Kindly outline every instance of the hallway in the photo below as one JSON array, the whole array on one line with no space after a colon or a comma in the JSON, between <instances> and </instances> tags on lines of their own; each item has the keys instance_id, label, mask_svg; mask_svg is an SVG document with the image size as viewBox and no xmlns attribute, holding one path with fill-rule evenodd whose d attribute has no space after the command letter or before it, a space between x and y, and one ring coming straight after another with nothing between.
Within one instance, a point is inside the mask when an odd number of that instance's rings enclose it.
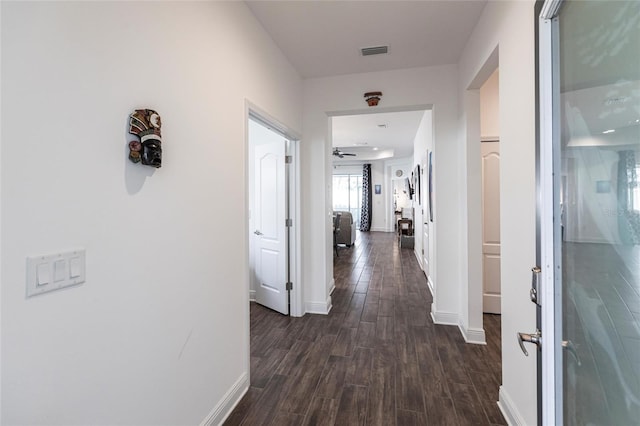
<instances>
[{"instance_id":1,"label":"hallway","mask_svg":"<svg viewBox=\"0 0 640 426\"><path fill-rule=\"evenodd\" d=\"M332 296L333 307L329 315L307 315L301 318L288 318L256 304L251 303L251 387L224 425L475 425L506 424L497 406L501 370L500 351L500 316L484 315L488 345L465 345L457 326L434 326L429 314L431 295L412 250L398 248L395 233L359 233L357 243L351 248L339 247L339 257L334 258L335 289Z\"/></svg>"}]
</instances>

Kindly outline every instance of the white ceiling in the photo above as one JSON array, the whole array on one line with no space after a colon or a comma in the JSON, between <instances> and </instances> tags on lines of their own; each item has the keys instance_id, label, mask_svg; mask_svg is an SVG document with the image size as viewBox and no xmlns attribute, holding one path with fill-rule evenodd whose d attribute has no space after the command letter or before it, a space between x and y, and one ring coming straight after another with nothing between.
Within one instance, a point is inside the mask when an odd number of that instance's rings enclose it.
<instances>
[{"instance_id":1,"label":"white ceiling","mask_svg":"<svg viewBox=\"0 0 640 426\"><path fill-rule=\"evenodd\" d=\"M413 154L413 144L419 125L426 111L410 111L406 112L399 112L342 116L332 117L332 127L333 147L339 147L343 152L356 153L355 157L346 157L342 159L334 157L335 161L347 162L380 159L394 157L407 157ZM379 127L383 124L387 127Z\"/></svg>"},{"instance_id":2,"label":"white ceiling","mask_svg":"<svg viewBox=\"0 0 640 426\"><path fill-rule=\"evenodd\" d=\"M431 66L457 63L463 49L485 5L487 0L409 1L250 1L246 2L253 13L303 78L307 78L425 66ZM389 54L364 57L359 53L361 48L388 44Z\"/></svg>"},{"instance_id":3,"label":"white ceiling","mask_svg":"<svg viewBox=\"0 0 640 426\"><path fill-rule=\"evenodd\" d=\"M487 1L483 0L353 1L279 1L245 1L252 12L303 78L309 78L416 67L444 65L457 63L464 47ZM424 111L337 117L333 119L333 147L342 147L345 152L357 153L357 157L333 158L337 162L365 161L392 157L406 157L412 155L414 138ZM389 54L363 57L360 48L389 45ZM376 124L389 124L386 129L379 129ZM357 147L357 143L368 143Z\"/></svg>"}]
</instances>

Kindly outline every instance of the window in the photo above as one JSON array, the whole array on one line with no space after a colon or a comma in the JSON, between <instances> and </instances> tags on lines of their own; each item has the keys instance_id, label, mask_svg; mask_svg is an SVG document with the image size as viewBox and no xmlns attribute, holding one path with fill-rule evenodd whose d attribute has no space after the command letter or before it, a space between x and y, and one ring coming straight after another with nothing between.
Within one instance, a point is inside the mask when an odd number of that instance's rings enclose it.
<instances>
[{"instance_id":1,"label":"window","mask_svg":"<svg viewBox=\"0 0 640 426\"><path fill-rule=\"evenodd\" d=\"M341 175L333 175L333 211L349 211L352 215L357 229L360 225L360 213L362 202L362 175L346 174Z\"/></svg>"}]
</instances>

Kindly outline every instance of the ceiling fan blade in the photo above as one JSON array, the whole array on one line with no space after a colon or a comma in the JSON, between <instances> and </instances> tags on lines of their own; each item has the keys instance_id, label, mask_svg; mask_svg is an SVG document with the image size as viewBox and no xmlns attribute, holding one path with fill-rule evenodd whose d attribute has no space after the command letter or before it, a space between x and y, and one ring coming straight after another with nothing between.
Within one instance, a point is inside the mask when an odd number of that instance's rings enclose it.
<instances>
[{"instance_id":1,"label":"ceiling fan blade","mask_svg":"<svg viewBox=\"0 0 640 426\"><path fill-rule=\"evenodd\" d=\"M356 154L352 153L340 153L344 156L356 156Z\"/></svg>"}]
</instances>

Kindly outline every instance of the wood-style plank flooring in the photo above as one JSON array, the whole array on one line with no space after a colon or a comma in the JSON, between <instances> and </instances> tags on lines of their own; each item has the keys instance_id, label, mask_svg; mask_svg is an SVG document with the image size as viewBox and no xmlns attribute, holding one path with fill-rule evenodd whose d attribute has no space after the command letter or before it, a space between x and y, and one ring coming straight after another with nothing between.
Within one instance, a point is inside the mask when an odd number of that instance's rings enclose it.
<instances>
[{"instance_id":1,"label":"wood-style plank flooring","mask_svg":"<svg viewBox=\"0 0 640 426\"><path fill-rule=\"evenodd\" d=\"M334 274L336 287L332 295L333 307L329 315L306 315L301 318L288 318L256 304L251 305L251 387L224 425L477 425L506 424L496 404L501 376L500 341L500 316L484 315L488 345L484 346L465 344L457 327L434 325L429 314L432 297L412 250L399 248L394 233L359 233L355 246L349 248L339 247L339 257L335 258Z\"/></svg>"}]
</instances>

